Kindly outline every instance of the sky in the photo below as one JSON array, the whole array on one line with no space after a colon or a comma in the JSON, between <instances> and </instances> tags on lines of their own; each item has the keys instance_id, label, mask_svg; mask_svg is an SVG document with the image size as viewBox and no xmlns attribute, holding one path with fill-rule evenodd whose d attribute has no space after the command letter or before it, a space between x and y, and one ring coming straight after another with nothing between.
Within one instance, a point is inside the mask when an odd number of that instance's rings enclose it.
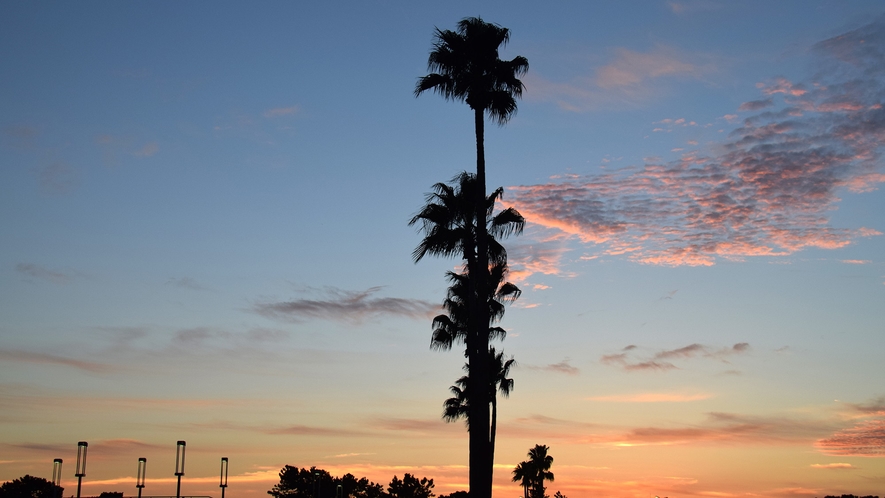
<instances>
[{"instance_id":1,"label":"sky","mask_svg":"<svg viewBox=\"0 0 885 498\"><path fill-rule=\"evenodd\" d=\"M509 333L497 347L516 360L513 394L500 402L494 496L520 496L510 472L534 444L549 445L555 477L547 492L580 497L808 497L847 493L885 495L885 166L885 5L878 1L746 1L695 0L604 2L385 2L1 2L0 13L0 482L30 474L50 478L53 458L64 458L62 485L73 495L77 441L90 442L83 494L117 491L134 496L137 459L147 457L146 495L175 494L175 441L188 441L182 494L218 496L219 458L230 458L229 498L260 498L276 483L282 466L318 467L386 483L405 472L434 479L437 495L467 488L467 437L463 424L442 421L442 405L465 360L459 352L430 351L431 317L439 313L454 260L410 258L422 235L408 224L432 187L476 166L472 114L466 105L412 92L424 73L435 27L452 30L462 17L478 16L512 30L501 57L527 56L530 66L518 112L506 126L487 125L486 148L489 187L504 187L503 207L516 207L529 221L523 234L506 240L512 280L524 291L499 324Z\"/></svg>"}]
</instances>

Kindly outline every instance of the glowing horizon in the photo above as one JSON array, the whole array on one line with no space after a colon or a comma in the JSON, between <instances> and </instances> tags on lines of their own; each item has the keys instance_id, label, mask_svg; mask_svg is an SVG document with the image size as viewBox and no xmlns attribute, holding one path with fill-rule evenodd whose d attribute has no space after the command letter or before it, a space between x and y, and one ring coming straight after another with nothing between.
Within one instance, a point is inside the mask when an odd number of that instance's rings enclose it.
<instances>
[{"instance_id":1,"label":"glowing horizon","mask_svg":"<svg viewBox=\"0 0 885 498\"><path fill-rule=\"evenodd\" d=\"M134 497L137 458L147 457L145 496L175 495L175 441L188 441L183 494L218 496L219 459L230 458L228 498L265 498L285 465L353 474L386 486L395 474L433 478L437 496L467 488L467 435L463 423L444 423L441 406L466 361L461 351L430 351L431 322L446 295L445 272L459 266L457 260L410 259L420 236L408 223L432 186L476 165L473 120L467 105L413 94L416 78L424 74L434 28L450 29L463 16L478 15L512 30L502 58L524 55L531 63L518 113L507 125L484 130L489 188L504 187L499 207L516 207L528 220L523 234L505 240L512 281L523 290L500 324L508 333L495 347L516 360L513 394L498 403L494 496L522 496L510 473L535 443L549 445L556 479L547 486L571 498L738 497L784 498L885 492L885 333L885 162L885 11L880 2L659 0L641 4L371 3L319 4L7 3L0 6L0 234L0 481L51 474L53 458L62 458L65 497L76 492L76 442L90 442L83 494L117 491Z\"/></svg>"}]
</instances>

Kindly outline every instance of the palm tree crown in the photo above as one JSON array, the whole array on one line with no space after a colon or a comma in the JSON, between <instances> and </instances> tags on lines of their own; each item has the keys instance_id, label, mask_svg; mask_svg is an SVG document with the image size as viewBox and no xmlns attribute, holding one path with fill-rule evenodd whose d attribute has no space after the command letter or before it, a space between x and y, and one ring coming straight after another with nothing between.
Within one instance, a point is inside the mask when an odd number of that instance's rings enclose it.
<instances>
[{"instance_id":1,"label":"palm tree crown","mask_svg":"<svg viewBox=\"0 0 885 498\"><path fill-rule=\"evenodd\" d=\"M433 47L428 59L428 68L432 73L419 79L415 89L416 96L428 90L432 90L449 100L464 101L473 109L488 113L491 119L499 124L505 124L516 110L516 98L521 96L524 86L518 77L526 73L529 65L526 57L518 56L507 62L499 58L498 49L509 41L509 30L496 24L488 23L479 18L465 18L459 22L456 31L436 29Z\"/></svg>"},{"instance_id":2,"label":"palm tree crown","mask_svg":"<svg viewBox=\"0 0 885 498\"><path fill-rule=\"evenodd\" d=\"M425 236L413 252L413 258L416 263L428 255L447 257L462 256L469 266L476 262L477 213L476 204L479 188L476 175L463 171L448 183L438 183L433 186L431 193L427 194L425 206L409 221L409 225L419 225ZM494 209L497 201L503 197L503 188L500 187L487 196L482 196L485 200L479 210L484 213L486 233L492 236L488 240L488 255L489 263L493 264L506 262L506 251L496 239L521 234L526 220L513 208L507 208L495 214Z\"/></svg>"}]
</instances>

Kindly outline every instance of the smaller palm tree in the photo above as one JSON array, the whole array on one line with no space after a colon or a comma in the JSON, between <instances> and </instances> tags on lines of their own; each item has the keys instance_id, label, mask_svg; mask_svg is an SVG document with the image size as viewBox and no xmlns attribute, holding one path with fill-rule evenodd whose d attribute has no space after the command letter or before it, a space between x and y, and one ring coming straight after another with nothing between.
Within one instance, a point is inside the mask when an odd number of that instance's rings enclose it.
<instances>
[{"instance_id":1,"label":"smaller palm tree","mask_svg":"<svg viewBox=\"0 0 885 498\"><path fill-rule=\"evenodd\" d=\"M536 445L528 451L528 455L529 459L517 465L513 472L513 482L519 482L523 485L526 498L546 498L545 491L544 481L554 481L554 474L550 471L553 461L553 457L548 454L549 447L545 445Z\"/></svg>"},{"instance_id":2,"label":"smaller palm tree","mask_svg":"<svg viewBox=\"0 0 885 498\"><path fill-rule=\"evenodd\" d=\"M504 352L497 352L493 346L489 351L489 368L492 379L489 388L489 397L488 402L492 407L492 421L490 437L490 443L494 445L496 428L497 402L497 392L507 398L514 387L514 380L507 377L512 366L516 364L514 358L505 359ZM470 429L468 417L470 402L466 389L470 371L469 364L465 364L463 368L468 374L458 379L449 389L453 396L445 400L444 404L443 419L447 422L454 422L464 417L468 430Z\"/></svg>"},{"instance_id":3,"label":"smaller palm tree","mask_svg":"<svg viewBox=\"0 0 885 498\"><path fill-rule=\"evenodd\" d=\"M529 498L529 489L533 484L535 477L531 462L525 461L526 462L521 462L514 468L512 481L520 483L524 490L524 498Z\"/></svg>"}]
</instances>

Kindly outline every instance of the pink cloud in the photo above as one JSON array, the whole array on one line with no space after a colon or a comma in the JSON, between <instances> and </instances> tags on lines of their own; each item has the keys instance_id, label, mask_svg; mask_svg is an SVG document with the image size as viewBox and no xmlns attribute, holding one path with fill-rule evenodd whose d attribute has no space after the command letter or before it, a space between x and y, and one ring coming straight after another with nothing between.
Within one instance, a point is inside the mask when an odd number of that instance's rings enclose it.
<instances>
[{"instance_id":1,"label":"pink cloud","mask_svg":"<svg viewBox=\"0 0 885 498\"><path fill-rule=\"evenodd\" d=\"M566 82L554 82L534 73L527 74L523 81L528 89L526 98L555 103L561 109L572 112L583 112L601 109L636 107L650 101L664 89L662 83L668 79L679 78L699 79L717 70L710 56L683 53L671 47L657 46L646 52L639 52L623 48L615 49L611 58L606 64Z\"/></svg>"},{"instance_id":2,"label":"pink cloud","mask_svg":"<svg viewBox=\"0 0 885 498\"><path fill-rule=\"evenodd\" d=\"M766 95L783 94L794 96L802 96L808 92L802 84L795 85L788 80L782 77L778 77L772 83L757 83L757 87Z\"/></svg>"},{"instance_id":3,"label":"pink cloud","mask_svg":"<svg viewBox=\"0 0 885 498\"><path fill-rule=\"evenodd\" d=\"M545 241L541 240L533 244L518 244L508 245L507 251L510 268L508 275L508 280L515 283L521 282L536 273L565 276L562 271L562 259L570 249L556 240Z\"/></svg>"},{"instance_id":4,"label":"pink cloud","mask_svg":"<svg viewBox=\"0 0 885 498\"><path fill-rule=\"evenodd\" d=\"M569 177L545 184L510 187L511 203L531 224L560 232L567 239L584 244L603 246L602 254L621 257L643 264L671 266L710 266L721 260L740 261L750 257L784 257L809 248L840 249L862 236L879 235L879 230L831 227L828 214L838 207L843 188L851 192L869 192L885 181L882 171L880 145L885 142L885 109L876 104L885 85L885 59L881 55L884 41L861 30L818 44L815 48L822 65L837 65L839 69L822 73L833 80L806 85L781 78L758 85L767 98L743 106L761 110L776 95L785 100L786 106L749 117L717 149L719 154L705 157L693 153L668 163L649 156L642 167L579 177ZM610 85L627 84L639 77L620 72L615 64L608 79ZM661 120L662 128L687 124L685 118ZM623 57L626 68L634 58Z\"/></svg>"},{"instance_id":5,"label":"pink cloud","mask_svg":"<svg viewBox=\"0 0 885 498\"><path fill-rule=\"evenodd\" d=\"M688 61L681 55L670 49L660 47L654 51L649 53L637 52L622 48L617 50L615 60L597 70L596 83L600 88L606 88L635 85L647 80L675 74L695 75L700 72L700 67Z\"/></svg>"},{"instance_id":6,"label":"pink cloud","mask_svg":"<svg viewBox=\"0 0 885 498\"><path fill-rule=\"evenodd\" d=\"M885 419L876 419L863 422L851 428L839 431L827 438L821 439L816 442L817 449L826 454L840 456L881 457L885 457Z\"/></svg>"}]
</instances>

